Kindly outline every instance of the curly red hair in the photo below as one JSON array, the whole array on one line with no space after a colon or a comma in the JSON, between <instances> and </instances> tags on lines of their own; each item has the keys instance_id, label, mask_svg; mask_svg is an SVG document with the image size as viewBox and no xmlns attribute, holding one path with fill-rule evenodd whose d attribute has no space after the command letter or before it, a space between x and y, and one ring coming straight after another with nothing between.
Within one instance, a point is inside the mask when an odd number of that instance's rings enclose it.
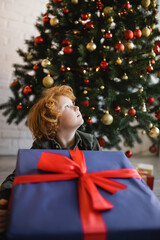
<instances>
[{"instance_id":1,"label":"curly red hair","mask_svg":"<svg viewBox=\"0 0 160 240\"><path fill-rule=\"evenodd\" d=\"M74 105L74 103L76 98L73 93L73 89L69 86L65 85L60 85L62 86L56 86L49 89L47 89L42 92L42 96L38 101L30 110L28 118L28 126L32 133L35 139L40 139L44 137L48 139L52 140L55 138L58 127L60 112L58 108L57 109L58 97L61 96L65 96L69 98L70 98Z\"/></svg>"}]
</instances>

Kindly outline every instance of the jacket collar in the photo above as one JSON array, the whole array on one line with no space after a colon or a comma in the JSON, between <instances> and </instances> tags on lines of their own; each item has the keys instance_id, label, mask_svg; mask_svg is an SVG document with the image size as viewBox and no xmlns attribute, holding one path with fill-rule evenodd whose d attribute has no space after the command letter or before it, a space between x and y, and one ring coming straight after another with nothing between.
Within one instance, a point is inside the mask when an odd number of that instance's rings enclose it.
<instances>
[{"instance_id":1,"label":"jacket collar","mask_svg":"<svg viewBox=\"0 0 160 240\"><path fill-rule=\"evenodd\" d=\"M58 149L70 149L74 150L78 147L77 146L81 147L82 145L82 139L79 133L76 131L75 136L75 143L69 148L63 148L59 143L56 138L52 140L52 144L53 148Z\"/></svg>"}]
</instances>

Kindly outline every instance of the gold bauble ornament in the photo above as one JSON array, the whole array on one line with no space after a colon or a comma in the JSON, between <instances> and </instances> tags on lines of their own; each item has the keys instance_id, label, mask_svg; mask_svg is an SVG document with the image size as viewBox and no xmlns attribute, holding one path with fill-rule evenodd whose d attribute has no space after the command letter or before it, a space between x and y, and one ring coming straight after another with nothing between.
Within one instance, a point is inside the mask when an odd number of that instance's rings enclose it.
<instances>
[{"instance_id":1,"label":"gold bauble ornament","mask_svg":"<svg viewBox=\"0 0 160 240\"><path fill-rule=\"evenodd\" d=\"M78 4L78 0L71 0L71 3L76 4Z\"/></svg>"},{"instance_id":2,"label":"gold bauble ornament","mask_svg":"<svg viewBox=\"0 0 160 240\"><path fill-rule=\"evenodd\" d=\"M116 63L120 65L122 62L122 60L118 57L116 61Z\"/></svg>"},{"instance_id":3,"label":"gold bauble ornament","mask_svg":"<svg viewBox=\"0 0 160 240\"><path fill-rule=\"evenodd\" d=\"M148 27L146 27L142 29L142 34L144 37L148 37L151 33Z\"/></svg>"},{"instance_id":4,"label":"gold bauble ornament","mask_svg":"<svg viewBox=\"0 0 160 240\"><path fill-rule=\"evenodd\" d=\"M106 17L110 17L111 16L113 12L113 8L109 6L106 6L103 10L103 12L105 16Z\"/></svg>"},{"instance_id":5,"label":"gold bauble ornament","mask_svg":"<svg viewBox=\"0 0 160 240\"><path fill-rule=\"evenodd\" d=\"M101 32L104 33L105 33L105 29L101 29Z\"/></svg>"},{"instance_id":6,"label":"gold bauble ornament","mask_svg":"<svg viewBox=\"0 0 160 240\"><path fill-rule=\"evenodd\" d=\"M155 10L157 5L156 4L156 3L152 3L152 6Z\"/></svg>"},{"instance_id":7,"label":"gold bauble ornament","mask_svg":"<svg viewBox=\"0 0 160 240\"><path fill-rule=\"evenodd\" d=\"M43 78L42 82L44 87L48 88L52 87L54 83L54 79L48 74L47 76Z\"/></svg>"},{"instance_id":8,"label":"gold bauble ornament","mask_svg":"<svg viewBox=\"0 0 160 240\"><path fill-rule=\"evenodd\" d=\"M86 45L87 50L91 52L95 50L97 48L96 44L92 41L90 42Z\"/></svg>"},{"instance_id":9,"label":"gold bauble ornament","mask_svg":"<svg viewBox=\"0 0 160 240\"><path fill-rule=\"evenodd\" d=\"M129 50L132 50L134 47L134 45L132 41L129 41L125 43L125 44Z\"/></svg>"},{"instance_id":10,"label":"gold bauble ornament","mask_svg":"<svg viewBox=\"0 0 160 240\"><path fill-rule=\"evenodd\" d=\"M144 92L143 91L143 87L142 87L137 91L140 93Z\"/></svg>"},{"instance_id":11,"label":"gold bauble ornament","mask_svg":"<svg viewBox=\"0 0 160 240\"><path fill-rule=\"evenodd\" d=\"M124 75L120 78L123 80L128 80L128 77L126 73L124 73Z\"/></svg>"},{"instance_id":12,"label":"gold bauble ornament","mask_svg":"<svg viewBox=\"0 0 160 240\"><path fill-rule=\"evenodd\" d=\"M110 19L109 17L107 21L111 23L114 21L113 17L110 17Z\"/></svg>"},{"instance_id":13,"label":"gold bauble ornament","mask_svg":"<svg viewBox=\"0 0 160 240\"><path fill-rule=\"evenodd\" d=\"M54 27L58 25L59 23L59 19L55 17L54 17L50 19L50 25Z\"/></svg>"},{"instance_id":14,"label":"gold bauble ornament","mask_svg":"<svg viewBox=\"0 0 160 240\"><path fill-rule=\"evenodd\" d=\"M46 8L50 9L51 7L51 6L48 2L46 5Z\"/></svg>"},{"instance_id":15,"label":"gold bauble ornament","mask_svg":"<svg viewBox=\"0 0 160 240\"><path fill-rule=\"evenodd\" d=\"M147 131L143 130L140 132L144 135L147 133L145 132Z\"/></svg>"},{"instance_id":16,"label":"gold bauble ornament","mask_svg":"<svg viewBox=\"0 0 160 240\"><path fill-rule=\"evenodd\" d=\"M147 112L146 104L143 102L141 105L141 111L143 112Z\"/></svg>"},{"instance_id":17,"label":"gold bauble ornament","mask_svg":"<svg viewBox=\"0 0 160 240\"><path fill-rule=\"evenodd\" d=\"M149 1L151 0L141 0L141 4L144 9L148 8L151 2Z\"/></svg>"},{"instance_id":18,"label":"gold bauble ornament","mask_svg":"<svg viewBox=\"0 0 160 240\"><path fill-rule=\"evenodd\" d=\"M101 88L99 89L104 90L105 87L103 85L99 87Z\"/></svg>"},{"instance_id":19,"label":"gold bauble ornament","mask_svg":"<svg viewBox=\"0 0 160 240\"><path fill-rule=\"evenodd\" d=\"M102 123L105 125L111 125L113 121L113 118L111 114L109 114L109 111L106 111L105 115L102 116Z\"/></svg>"},{"instance_id":20,"label":"gold bauble ornament","mask_svg":"<svg viewBox=\"0 0 160 240\"><path fill-rule=\"evenodd\" d=\"M45 68L52 63L47 59L43 59L41 63L41 66Z\"/></svg>"},{"instance_id":21,"label":"gold bauble ornament","mask_svg":"<svg viewBox=\"0 0 160 240\"><path fill-rule=\"evenodd\" d=\"M30 52L27 56L27 61L31 61L33 58L33 56Z\"/></svg>"},{"instance_id":22,"label":"gold bauble ornament","mask_svg":"<svg viewBox=\"0 0 160 240\"><path fill-rule=\"evenodd\" d=\"M156 54L153 50L152 48L152 50L149 54L149 56L150 56L154 58L156 57Z\"/></svg>"},{"instance_id":23,"label":"gold bauble ornament","mask_svg":"<svg viewBox=\"0 0 160 240\"><path fill-rule=\"evenodd\" d=\"M154 126L149 129L149 133L150 137L154 138L158 137L160 132L159 129L160 128L158 128Z\"/></svg>"},{"instance_id":24,"label":"gold bauble ornament","mask_svg":"<svg viewBox=\"0 0 160 240\"><path fill-rule=\"evenodd\" d=\"M87 90L84 90L83 93L84 94L86 95L88 92Z\"/></svg>"},{"instance_id":25,"label":"gold bauble ornament","mask_svg":"<svg viewBox=\"0 0 160 240\"><path fill-rule=\"evenodd\" d=\"M156 25L157 24L153 24L152 27L152 29L155 29Z\"/></svg>"}]
</instances>

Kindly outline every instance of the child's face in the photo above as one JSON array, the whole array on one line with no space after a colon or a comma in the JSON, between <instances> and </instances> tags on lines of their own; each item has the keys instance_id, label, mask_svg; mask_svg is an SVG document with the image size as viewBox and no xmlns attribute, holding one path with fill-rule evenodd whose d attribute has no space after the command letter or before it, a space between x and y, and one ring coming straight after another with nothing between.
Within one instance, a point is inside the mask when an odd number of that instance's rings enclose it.
<instances>
[{"instance_id":1,"label":"child's face","mask_svg":"<svg viewBox=\"0 0 160 240\"><path fill-rule=\"evenodd\" d=\"M59 128L62 129L70 129L75 130L79 128L83 123L84 121L81 114L79 110L79 107L74 105L71 100L71 99L65 96L59 96L58 99L58 109L60 110L61 114L61 115L59 119Z\"/></svg>"}]
</instances>

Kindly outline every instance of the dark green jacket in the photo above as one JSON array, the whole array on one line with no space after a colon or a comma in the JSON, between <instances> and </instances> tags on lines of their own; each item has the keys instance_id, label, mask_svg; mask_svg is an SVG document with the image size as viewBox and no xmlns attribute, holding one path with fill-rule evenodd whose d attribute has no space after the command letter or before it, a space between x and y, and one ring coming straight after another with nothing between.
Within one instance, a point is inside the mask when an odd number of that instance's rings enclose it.
<instances>
[{"instance_id":1,"label":"dark green jacket","mask_svg":"<svg viewBox=\"0 0 160 240\"><path fill-rule=\"evenodd\" d=\"M76 137L74 145L69 149L71 149L75 150L77 146L81 150L101 150L101 149L97 140L96 137L90 134L85 133L78 130L76 132ZM31 149L64 149L66 148L62 148L58 142L57 143L56 139L52 140L45 139L42 139L34 141L32 146ZM0 188L0 199L2 198L9 199L9 198L11 191L12 185L15 175L15 170L13 173L9 175L1 185Z\"/></svg>"}]
</instances>

